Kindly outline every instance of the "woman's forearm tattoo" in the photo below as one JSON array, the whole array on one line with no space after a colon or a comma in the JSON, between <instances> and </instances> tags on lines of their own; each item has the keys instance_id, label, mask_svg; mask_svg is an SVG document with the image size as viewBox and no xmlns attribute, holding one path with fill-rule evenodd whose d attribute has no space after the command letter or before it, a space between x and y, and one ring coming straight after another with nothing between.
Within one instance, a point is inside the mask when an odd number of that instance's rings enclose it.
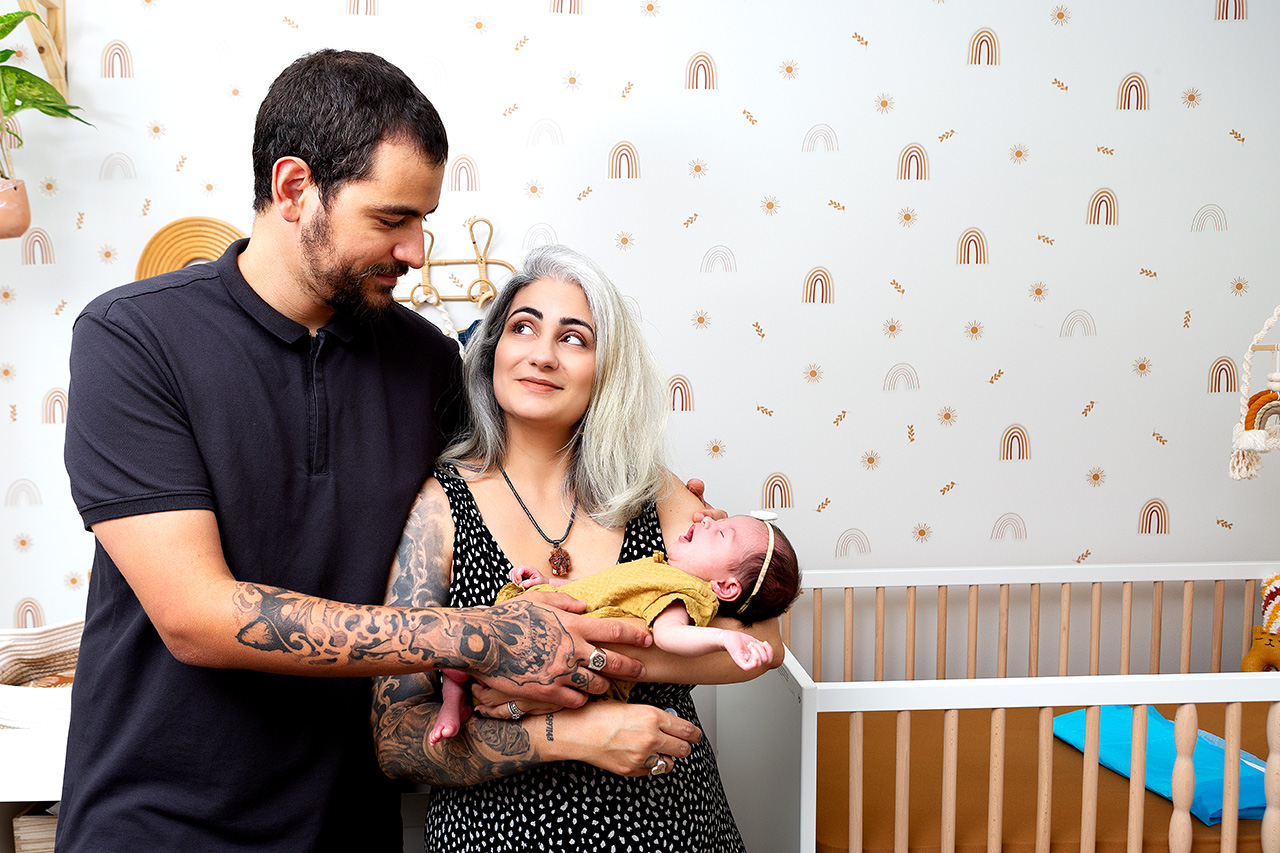
<instances>
[{"instance_id":1,"label":"woman's forearm tattoo","mask_svg":"<svg viewBox=\"0 0 1280 853\"><path fill-rule=\"evenodd\" d=\"M548 742L554 742L554 726L553 721L554 717L554 713L550 713L545 716L545 737Z\"/></svg>"}]
</instances>

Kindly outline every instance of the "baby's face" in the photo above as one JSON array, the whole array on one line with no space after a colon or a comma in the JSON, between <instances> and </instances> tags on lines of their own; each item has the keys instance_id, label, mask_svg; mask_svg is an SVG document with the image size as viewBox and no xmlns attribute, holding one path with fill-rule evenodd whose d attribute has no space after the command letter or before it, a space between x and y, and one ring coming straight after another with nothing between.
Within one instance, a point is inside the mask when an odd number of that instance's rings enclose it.
<instances>
[{"instance_id":1,"label":"baby's face","mask_svg":"<svg viewBox=\"0 0 1280 853\"><path fill-rule=\"evenodd\" d=\"M749 516L740 515L721 520L704 519L692 525L687 533L668 545L667 556L669 561L685 572L708 581L721 579L727 576L732 568L754 553L763 554L767 547L768 533L765 522Z\"/></svg>"}]
</instances>

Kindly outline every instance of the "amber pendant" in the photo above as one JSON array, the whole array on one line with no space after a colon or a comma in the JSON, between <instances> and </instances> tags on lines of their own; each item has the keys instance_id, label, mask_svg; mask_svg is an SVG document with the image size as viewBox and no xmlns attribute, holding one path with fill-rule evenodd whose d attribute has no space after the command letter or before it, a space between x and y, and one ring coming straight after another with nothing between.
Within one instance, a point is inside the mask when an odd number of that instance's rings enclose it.
<instances>
[{"instance_id":1,"label":"amber pendant","mask_svg":"<svg viewBox=\"0 0 1280 853\"><path fill-rule=\"evenodd\" d=\"M553 576L558 577L564 577L568 576L571 570L571 562L569 554L557 544L552 550L549 557L549 561L552 571Z\"/></svg>"}]
</instances>

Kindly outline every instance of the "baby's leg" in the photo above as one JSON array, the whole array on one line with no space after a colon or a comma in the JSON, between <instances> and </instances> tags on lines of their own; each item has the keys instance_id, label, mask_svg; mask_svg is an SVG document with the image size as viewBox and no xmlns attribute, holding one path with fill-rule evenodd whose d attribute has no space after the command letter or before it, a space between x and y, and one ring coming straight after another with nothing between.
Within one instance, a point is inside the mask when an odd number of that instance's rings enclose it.
<instances>
[{"instance_id":1,"label":"baby's leg","mask_svg":"<svg viewBox=\"0 0 1280 853\"><path fill-rule=\"evenodd\" d=\"M428 734L428 743L433 746L441 740L457 735L462 725L471 715L472 710L464 684L469 679L465 673L452 669L442 669L441 673L442 677L442 703L437 715L436 723Z\"/></svg>"}]
</instances>

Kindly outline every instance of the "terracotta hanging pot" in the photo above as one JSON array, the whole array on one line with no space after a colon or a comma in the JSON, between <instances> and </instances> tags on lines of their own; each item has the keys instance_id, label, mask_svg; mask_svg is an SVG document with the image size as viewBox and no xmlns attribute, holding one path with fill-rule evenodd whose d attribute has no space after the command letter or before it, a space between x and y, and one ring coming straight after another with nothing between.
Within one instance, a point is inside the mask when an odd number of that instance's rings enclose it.
<instances>
[{"instance_id":1,"label":"terracotta hanging pot","mask_svg":"<svg viewBox=\"0 0 1280 853\"><path fill-rule=\"evenodd\" d=\"M18 237L24 234L30 226L31 219L30 208L25 183L21 180L7 180L0 180L0 239Z\"/></svg>"}]
</instances>

